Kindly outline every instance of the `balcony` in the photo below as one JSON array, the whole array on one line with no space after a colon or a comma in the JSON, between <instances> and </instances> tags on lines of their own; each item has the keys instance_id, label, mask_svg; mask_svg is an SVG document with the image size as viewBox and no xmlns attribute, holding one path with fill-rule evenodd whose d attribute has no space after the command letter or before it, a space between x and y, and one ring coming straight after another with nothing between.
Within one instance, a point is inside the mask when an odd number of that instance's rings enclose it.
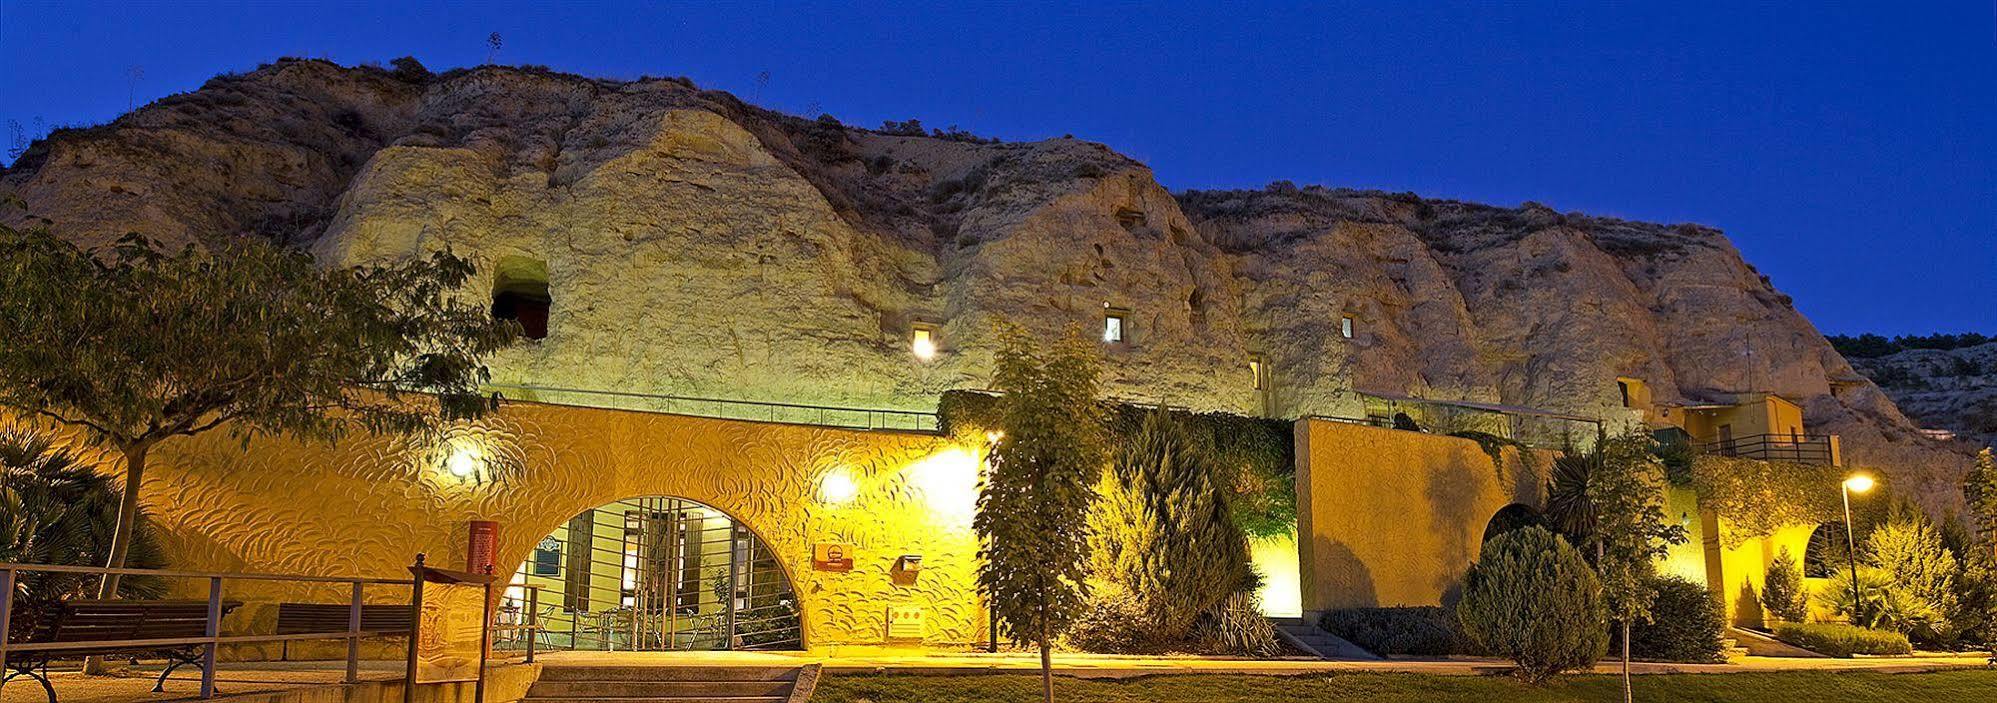
<instances>
[{"instance_id":1,"label":"balcony","mask_svg":"<svg viewBox=\"0 0 1997 703\"><path fill-rule=\"evenodd\" d=\"M1771 461L1840 465L1838 436L1831 435L1763 434L1745 436L1700 443L1697 448L1702 452L1715 455Z\"/></svg>"}]
</instances>

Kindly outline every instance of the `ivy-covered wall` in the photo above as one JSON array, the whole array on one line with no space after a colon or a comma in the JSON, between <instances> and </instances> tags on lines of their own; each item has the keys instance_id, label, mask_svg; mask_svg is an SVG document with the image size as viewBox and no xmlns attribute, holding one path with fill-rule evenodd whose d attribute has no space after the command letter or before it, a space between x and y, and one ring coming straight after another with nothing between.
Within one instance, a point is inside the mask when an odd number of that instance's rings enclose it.
<instances>
[{"instance_id":1,"label":"ivy-covered wall","mask_svg":"<svg viewBox=\"0 0 1997 703\"><path fill-rule=\"evenodd\" d=\"M1231 487L1230 506L1237 524L1252 538L1277 538L1292 535L1296 520L1295 458L1292 425L1290 421L1251 417L1218 412L1197 412L1167 408L1168 412L1183 420L1197 442L1208 449L1216 459L1216 467L1227 472L1220 482ZM971 442L998 425L997 394L960 390L943 393L938 410L944 434ZM1109 401L1112 439L1133 435L1146 413L1157 411L1156 407Z\"/></svg>"}]
</instances>

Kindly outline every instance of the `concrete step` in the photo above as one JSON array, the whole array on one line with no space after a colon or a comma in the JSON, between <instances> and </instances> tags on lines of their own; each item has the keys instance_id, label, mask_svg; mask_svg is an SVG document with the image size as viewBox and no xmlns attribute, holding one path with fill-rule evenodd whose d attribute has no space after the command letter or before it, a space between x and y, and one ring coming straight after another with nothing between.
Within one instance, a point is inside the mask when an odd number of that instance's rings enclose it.
<instances>
[{"instance_id":1,"label":"concrete step","mask_svg":"<svg viewBox=\"0 0 1997 703\"><path fill-rule=\"evenodd\" d=\"M1310 653L1325 659L1376 660L1380 657L1317 627L1314 619L1298 618L1269 618L1278 632L1279 638Z\"/></svg>"},{"instance_id":2,"label":"concrete step","mask_svg":"<svg viewBox=\"0 0 1997 703\"><path fill-rule=\"evenodd\" d=\"M732 696L763 696L788 694L793 684L788 680L772 680L714 680L710 681L688 680L660 681L541 681L533 684L525 696L529 699L556 701L569 701L577 699L626 698L680 698L721 695Z\"/></svg>"},{"instance_id":3,"label":"concrete step","mask_svg":"<svg viewBox=\"0 0 1997 703\"><path fill-rule=\"evenodd\" d=\"M668 681L790 681L796 678L799 669L792 667L744 666L651 666L562 665L550 663L543 666L539 682L619 682Z\"/></svg>"}]
</instances>

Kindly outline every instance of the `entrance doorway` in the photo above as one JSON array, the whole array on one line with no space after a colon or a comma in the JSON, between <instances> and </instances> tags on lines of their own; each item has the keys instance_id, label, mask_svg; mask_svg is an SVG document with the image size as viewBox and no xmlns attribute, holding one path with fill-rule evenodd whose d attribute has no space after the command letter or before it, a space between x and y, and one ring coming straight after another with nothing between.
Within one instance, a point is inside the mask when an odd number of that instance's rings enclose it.
<instances>
[{"instance_id":1,"label":"entrance doorway","mask_svg":"<svg viewBox=\"0 0 1997 703\"><path fill-rule=\"evenodd\" d=\"M663 495L622 500L578 513L539 542L513 580L539 588L533 599L520 587L509 592L507 616L526 620L521 611L531 607L541 630L536 648L605 651L801 649L801 630L795 593L776 555L754 533L724 513L696 502Z\"/></svg>"}]
</instances>

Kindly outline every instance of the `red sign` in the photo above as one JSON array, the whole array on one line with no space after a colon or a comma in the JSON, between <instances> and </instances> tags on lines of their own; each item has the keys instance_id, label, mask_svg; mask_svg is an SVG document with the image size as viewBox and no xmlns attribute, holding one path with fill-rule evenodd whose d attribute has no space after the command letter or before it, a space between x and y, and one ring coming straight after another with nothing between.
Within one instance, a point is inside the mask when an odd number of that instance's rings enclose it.
<instances>
[{"instance_id":1,"label":"red sign","mask_svg":"<svg viewBox=\"0 0 1997 703\"><path fill-rule=\"evenodd\" d=\"M498 523L493 521L475 520L469 522L469 528L465 570L472 573L483 574L489 573L487 567L496 568L496 553L498 533Z\"/></svg>"}]
</instances>

